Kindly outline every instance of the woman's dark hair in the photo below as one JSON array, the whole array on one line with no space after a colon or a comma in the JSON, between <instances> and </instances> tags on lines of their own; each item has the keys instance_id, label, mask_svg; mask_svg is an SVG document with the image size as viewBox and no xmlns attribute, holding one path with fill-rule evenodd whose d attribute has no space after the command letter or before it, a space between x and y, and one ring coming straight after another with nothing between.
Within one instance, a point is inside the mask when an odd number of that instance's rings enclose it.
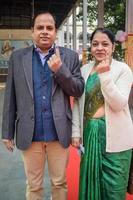
<instances>
[{"instance_id":1,"label":"woman's dark hair","mask_svg":"<svg viewBox=\"0 0 133 200\"><path fill-rule=\"evenodd\" d=\"M90 38L90 42L92 42L93 39L95 34L99 32L106 34L112 43L113 45L115 42L115 36L112 31L106 28L98 28L96 29L95 29Z\"/></svg>"},{"instance_id":2,"label":"woman's dark hair","mask_svg":"<svg viewBox=\"0 0 133 200\"><path fill-rule=\"evenodd\" d=\"M44 14L48 14L52 16L54 20L55 24L55 28L57 29L58 28L57 25L57 21L55 15L49 11L41 11L37 13L36 14L32 20L31 27L34 27L36 18L40 15Z\"/></svg>"}]
</instances>

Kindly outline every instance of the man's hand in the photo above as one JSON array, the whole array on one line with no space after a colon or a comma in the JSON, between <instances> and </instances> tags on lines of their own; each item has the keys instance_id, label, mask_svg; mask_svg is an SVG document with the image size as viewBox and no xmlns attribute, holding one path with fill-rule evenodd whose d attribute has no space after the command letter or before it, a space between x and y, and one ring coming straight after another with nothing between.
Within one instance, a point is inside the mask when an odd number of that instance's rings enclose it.
<instances>
[{"instance_id":1,"label":"man's hand","mask_svg":"<svg viewBox=\"0 0 133 200\"><path fill-rule=\"evenodd\" d=\"M73 137L72 140L72 146L76 147L74 148L79 148L81 143L81 138L79 137Z\"/></svg>"},{"instance_id":2,"label":"man's hand","mask_svg":"<svg viewBox=\"0 0 133 200\"><path fill-rule=\"evenodd\" d=\"M12 140L6 139L2 139L2 140L6 147L9 151L13 152L14 146L15 146L14 141L15 140L10 139Z\"/></svg>"},{"instance_id":3,"label":"man's hand","mask_svg":"<svg viewBox=\"0 0 133 200\"><path fill-rule=\"evenodd\" d=\"M55 50L55 54L54 54L49 58L48 62L49 68L50 66L51 71L56 72L58 71L62 64L61 58L60 55L59 48L56 48Z\"/></svg>"}]
</instances>

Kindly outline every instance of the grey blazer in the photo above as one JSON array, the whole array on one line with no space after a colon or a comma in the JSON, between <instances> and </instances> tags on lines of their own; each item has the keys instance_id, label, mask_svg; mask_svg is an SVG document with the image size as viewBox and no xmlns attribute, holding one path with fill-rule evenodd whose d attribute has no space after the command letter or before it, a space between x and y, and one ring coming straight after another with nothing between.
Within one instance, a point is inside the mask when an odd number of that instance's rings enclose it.
<instances>
[{"instance_id":1,"label":"grey blazer","mask_svg":"<svg viewBox=\"0 0 133 200\"><path fill-rule=\"evenodd\" d=\"M4 105L3 110L2 133L2 139L12 139L16 138L16 144L17 148L23 150L27 149L30 145L32 141L34 130L34 126L35 120L33 91L32 68L32 60L33 46L27 48L18 50L13 52L10 59L9 63L9 67L7 80L5 94ZM77 53L71 50L61 47L60 48L60 53L63 64L57 73L53 73L52 80L52 95L51 102L54 121L58 136L59 140L63 147L67 148L71 141L72 124L71 119L72 117L70 103L70 96L78 97L82 95L84 88L84 81L81 75L79 64L79 59Z\"/></svg>"}]
</instances>

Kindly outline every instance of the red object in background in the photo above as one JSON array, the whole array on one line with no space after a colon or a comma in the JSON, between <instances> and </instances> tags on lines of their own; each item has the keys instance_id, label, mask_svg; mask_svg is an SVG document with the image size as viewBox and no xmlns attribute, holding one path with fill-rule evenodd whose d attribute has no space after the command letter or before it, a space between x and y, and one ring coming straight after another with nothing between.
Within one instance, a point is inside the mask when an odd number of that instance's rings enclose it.
<instances>
[{"instance_id":1,"label":"red object in background","mask_svg":"<svg viewBox=\"0 0 133 200\"><path fill-rule=\"evenodd\" d=\"M131 195L127 194L127 196L126 200L133 200L133 195Z\"/></svg>"},{"instance_id":2,"label":"red object in background","mask_svg":"<svg viewBox=\"0 0 133 200\"><path fill-rule=\"evenodd\" d=\"M67 171L67 175L68 191L68 199L66 200L78 200L78 194L79 178L79 172L80 158L77 152L76 148L75 148L71 146L70 149L70 154L68 166Z\"/></svg>"},{"instance_id":3,"label":"red object in background","mask_svg":"<svg viewBox=\"0 0 133 200\"><path fill-rule=\"evenodd\" d=\"M73 108L73 99L75 98L71 97L70 96L70 100L71 108Z\"/></svg>"}]
</instances>

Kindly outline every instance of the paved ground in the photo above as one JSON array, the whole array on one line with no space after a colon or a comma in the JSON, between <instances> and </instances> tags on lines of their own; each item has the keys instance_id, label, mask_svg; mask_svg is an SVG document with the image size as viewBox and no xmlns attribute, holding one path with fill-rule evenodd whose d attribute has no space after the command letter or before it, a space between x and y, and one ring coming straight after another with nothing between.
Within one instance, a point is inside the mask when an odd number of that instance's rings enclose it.
<instances>
[{"instance_id":1,"label":"paved ground","mask_svg":"<svg viewBox=\"0 0 133 200\"><path fill-rule=\"evenodd\" d=\"M16 148L13 153L8 152L5 148L1 141L0 142L0 200L25 200L25 182L26 180L22 162L20 153ZM45 188L45 200L50 200L50 185L48 175L48 171L46 166L45 184L44 182ZM1 123L2 115L3 101L4 91L3 86L0 86L0 139L1 137Z\"/></svg>"}]
</instances>

